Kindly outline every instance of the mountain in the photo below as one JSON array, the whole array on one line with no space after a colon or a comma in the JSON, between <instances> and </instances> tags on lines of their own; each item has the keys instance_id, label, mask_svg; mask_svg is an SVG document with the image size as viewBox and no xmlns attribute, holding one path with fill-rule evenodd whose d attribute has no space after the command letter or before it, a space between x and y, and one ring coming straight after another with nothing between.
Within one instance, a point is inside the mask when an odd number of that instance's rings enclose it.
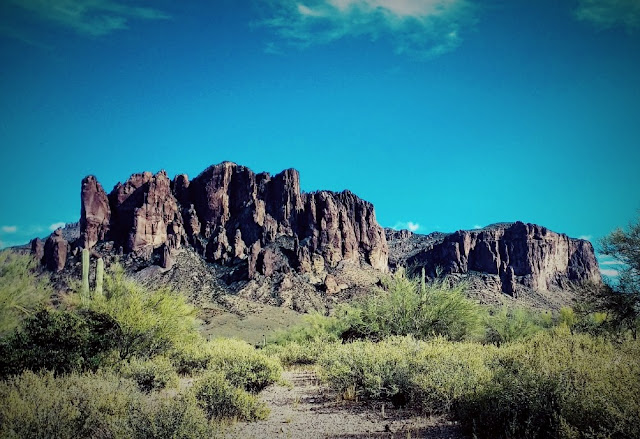
<instances>
[{"instance_id":1,"label":"mountain","mask_svg":"<svg viewBox=\"0 0 640 439\"><path fill-rule=\"evenodd\" d=\"M252 300L302 311L331 308L333 304L367 293L379 282L386 272L402 265L417 274L424 268L428 276L444 274L467 281L471 290L485 292L496 297L506 294L514 298L535 292L560 297L577 282L600 282L598 266L590 243L553 232L543 227L519 222L495 225L479 230L420 235L405 231L384 230L377 222L373 205L350 192L301 192L298 171L289 168L273 177L227 161L208 168L192 180L182 173L171 180L165 172L135 174L123 183L118 183L108 194L94 176L84 177L81 187L81 216L78 224L55 232L45 241L33 240L31 250L52 271L70 275L79 270L79 248L87 248L110 263L117 259L132 274L144 282L169 284L188 292L194 300L209 300L227 293Z\"/></svg>"},{"instance_id":2,"label":"mountain","mask_svg":"<svg viewBox=\"0 0 640 439\"><path fill-rule=\"evenodd\" d=\"M567 300L561 292L565 292L584 282L601 283L601 277L593 247L589 241L571 238L564 234L559 234L539 225L516 222L494 224L478 230L462 230L449 234L435 233L428 235L417 235L407 231L385 230L390 249L390 266L406 266L410 273L417 274L424 269L427 276L448 275L468 282L471 289L480 292L502 293L515 298L522 297L542 306L555 308Z\"/></svg>"}]
</instances>

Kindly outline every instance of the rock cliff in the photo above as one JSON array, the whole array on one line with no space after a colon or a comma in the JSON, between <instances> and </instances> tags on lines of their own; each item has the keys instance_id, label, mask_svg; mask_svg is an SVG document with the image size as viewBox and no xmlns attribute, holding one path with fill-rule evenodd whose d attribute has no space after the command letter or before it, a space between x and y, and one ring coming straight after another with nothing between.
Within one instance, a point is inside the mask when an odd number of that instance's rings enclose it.
<instances>
[{"instance_id":1,"label":"rock cliff","mask_svg":"<svg viewBox=\"0 0 640 439\"><path fill-rule=\"evenodd\" d=\"M387 232L392 250L391 262L409 267L415 270L423 267L430 276L436 276L436 270L442 270L442 274L465 274L474 272L494 275L502 292L513 296L517 294L518 284L537 291L548 291L554 289L562 289L570 283L601 282L599 269L592 245L588 241L570 238L566 235L557 233L538 225L517 222L492 225L480 230L463 230L447 235L440 234L428 239L417 240L410 235L400 235Z\"/></svg>"},{"instance_id":2,"label":"rock cliff","mask_svg":"<svg viewBox=\"0 0 640 439\"><path fill-rule=\"evenodd\" d=\"M272 176L227 161L208 168L191 180L184 173L171 180L165 172L134 174L123 183L117 183L108 195L94 176L82 179L80 221L55 232L44 242L37 239L31 243L31 252L52 271L79 270L79 248L86 248L110 261L122 254L121 262L132 272L162 282L170 278L175 286L191 285L200 291L206 279L216 278L216 287L207 289L213 294L226 291L247 299L302 310L317 309L370 292L385 272L403 265L417 275L423 267L428 275L448 274L469 282L472 289L492 292L494 299L504 293L514 297L525 291L548 292L538 303L555 308L565 299L559 296L575 283L600 281L599 269L591 243L553 232L543 227L519 222L498 224L477 230L421 235L406 231L383 230L377 223L373 205L350 192L301 192L299 173L292 168ZM188 266L196 267L199 274L189 273Z\"/></svg>"},{"instance_id":3,"label":"rock cliff","mask_svg":"<svg viewBox=\"0 0 640 439\"><path fill-rule=\"evenodd\" d=\"M155 175L147 172L133 175L123 184L118 182L108 197L93 175L83 179L81 193L80 246L91 248L99 241L110 240L124 252L149 257L157 249L163 247L161 261L169 261L171 252L187 241L210 262L230 265L247 259L249 278L257 273L269 276L274 272L293 268L300 272L312 271L312 261L333 268L340 262L366 263L381 271L387 270L388 253L384 231L377 223L372 205L347 191L340 193L324 191L309 193L301 193L298 172L290 168L274 176L264 173L256 174L248 168L227 162L210 167L190 181L186 175L179 175L171 182L163 170ZM291 241L284 252L271 247L281 239Z\"/></svg>"}]
</instances>

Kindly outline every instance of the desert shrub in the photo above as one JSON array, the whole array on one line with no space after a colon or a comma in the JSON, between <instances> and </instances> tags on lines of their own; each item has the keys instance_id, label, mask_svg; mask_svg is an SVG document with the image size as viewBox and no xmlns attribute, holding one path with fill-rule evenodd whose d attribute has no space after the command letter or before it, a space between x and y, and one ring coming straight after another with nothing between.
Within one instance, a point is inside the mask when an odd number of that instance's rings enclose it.
<instances>
[{"instance_id":1,"label":"desert shrub","mask_svg":"<svg viewBox=\"0 0 640 439\"><path fill-rule=\"evenodd\" d=\"M412 373L409 360L416 355L420 348L420 343L411 337L403 338L399 337L388 339L378 343L367 341L358 341L342 345L334 345L332 349L326 351L320 358L319 363L322 368L320 372L321 377L335 389L344 394L350 394L365 399L377 399L406 398L410 393L410 380Z\"/></svg>"},{"instance_id":2,"label":"desert shrub","mask_svg":"<svg viewBox=\"0 0 640 439\"><path fill-rule=\"evenodd\" d=\"M475 343L452 343L440 338L422 344L415 356L410 361L412 375L410 381L411 399L419 405L427 413L443 413L452 410L458 402L472 397L488 385L494 375L488 365L496 355L498 349L491 346L485 346Z\"/></svg>"},{"instance_id":3,"label":"desert shrub","mask_svg":"<svg viewBox=\"0 0 640 439\"><path fill-rule=\"evenodd\" d=\"M335 343L330 343L322 341L315 341L304 343L300 343L294 341L283 344L270 344L263 348L262 352L271 357L276 357L284 366L299 365L305 365L316 364L324 352L335 347Z\"/></svg>"},{"instance_id":4,"label":"desert shrub","mask_svg":"<svg viewBox=\"0 0 640 439\"><path fill-rule=\"evenodd\" d=\"M178 383L178 375L167 357L159 356L151 359L144 359L132 358L120 365L119 370L119 374L124 377L132 379L142 391L149 392L162 389L168 387L175 387Z\"/></svg>"},{"instance_id":5,"label":"desert shrub","mask_svg":"<svg viewBox=\"0 0 640 439\"><path fill-rule=\"evenodd\" d=\"M277 358L270 357L243 341L231 339L218 339L207 342L207 347L212 356L207 365L208 369L222 372L228 381L233 385L251 392L257 392L280 379L282 368Z\"/></svg>"},{"instance_id":6,"label":"desert shrub","mask_svg":"<svg viewBox=\"0 0 640 439\"><path fill-rule=\"evenodd\" d=\"M133 434L132 426L128 421L130 414L140 409L142 402L141 395L133 383L110 374L89 374L83 375L73 374L55 378L53 373L37 374L28 371L0 383L0 437L30 438L35 437L76 437L83 438L106 437L127 437Z\"/></svg>"},{"instance_id":7,"label":"desert shrub","mask_svg":"<svg viewBox=\"0 0 640 439\"><path fill-rule=\"evenodd\" d=\"M373 399L389 399L395 402L407 403L411 402L419 404L425 412L432 413L449 411L458 400L478 391L491 379L492 373L487 364L496 352L497 348L473 343L452 343L441 337L425 342L419 341L412 337L392 337L381 342L359 341L343 345L339 345L327 350L320 360L322 378L335 389L344 394L355 394L358 398Z\"/></svg>"},{"instance_id":8,"label":"desert shrub","mask_svg":"<svg viewBox=\"0 0 640 439\"><path fill-rule=\"evenodd\" d=\"M31 256L19 254L9 250L0 251L0 335L8 333L17 327L23 319L35 313L50 299L52 292L47 276L36 274L37 262Z\"/></svg>"},{"instance_id":9,"label":"desert shrub","mask_svg":"<svg viewBox=\"0 0 640 439\"><path fill-rule=\"evenodd\" d=\"M496 360L490 364L493 374L493 380L478 392L460 400L456 407L457 416L468 430L481 437L496 437L625 438L640 437L640 364L637 359L638 350L637 346L616 347L610 342L583 334L571 335L566 327L561 327L553 331L540 333L525 342L512 344L500 350Z\"/></svg>"},{"instance_id":10,"label":"desert shrub","mask_svg":"<svg viewBox=\"0 0 640 439\"><path fill-rule=\"evenodd\" d=\"M126 359L132 356L150 357L168 352L184 343L188 343L199 337L195 325L195 308L186 303L185 297L166 288L150 291L133 280L126 277L123 268L116 264L105 275L104 295L94 295L86 305L91 310L111 316L119 325L121 333L117 340L120 357Z\"/></svg>"},{"instance_id":11,"label":"desert shrub","mask_svg":"<svg viewBox=\"0 0 640 439\"><path fill-rule=\"evenodd\" d=\"M512 342L516 340L528 337L543 329L539 322L545 319L546 315L541 317L535 315L532 311L521 308L512 308L502 307L500 310L496 310L487 317L485 325L486 329L485 341L499 346L502 344Z\"/></svg>"},{"instance_id":12,"label":"desert shrub","mask_svg":"<svg viewBox=\"0 0 640 439\"><path fill-rule=\"evenodd\" d=\"M105 372L78 374L74 373L56 377L51 372L38 374L28 371L0 383L0 437L25 438L41 437L78 438L110 438L114 437L139 438L187 438L210 437L216 429L216 425L208 422L194 395L189 392L172 397L156 394L152 397L142 394L133 381L119 377L111 372Z\"/></svg>"},{"instance_id":13,"label":"desert shrub","mask_svg":"<svg viewBox=\"0 0 640 439\"><path fill-rule=\"evenodd\" d=\"M214 370L222 372L232 385L239 387L251 392L256 392L279 380L282 370L281 364L278 358L274 356L270 356L266 353L243 341L234 339L217 339L209 341L199 339L175 349L171 354L171 361L177 371L182 374L192 374L208 370Z\"/></svg>"},{"instance_id":14,"label":"desert shrub","mask_svg":"<svg viewBox=\"0 0 640 439\"><path fill-rule=\"evenodd\" d=\"M224 373L216 370L206 372L194 385L193 391L199 405L204 411L209 419L239 419L248 420L265 419L268 414L268 408L253 395L242 389L234 386L228 381Z\"/></svg>"},{"instance_id":15,"label":"desert shrub","mask_svg":"<svg viewBox=\"0 0 640 439\"><path fill-rule=\"evenodd\" d=\"M280 345L285 345L293 342L302 345L314 342L334 342L340 340L340 337L346 328L345 322L334 317L328 317L317 313L314 313L303 316L303 323L276 334L272 343Z\"/></svg>"},{"instance_id":16,"label":"desert shrub","mask_svg":"<svg viewBox=\"0 0 640 439\"><path fill-rule=\"evenodd\" d=\"M26 369L36 371L43 369L61 373L76 370L95 370L108 359L120 333L119 325L107 315L85 310L79 312L71 311L59 311L44 309L26 320L23 327L0 343L0 372L2 376L19 373Z\"/></svg>"},{"instance_id":17,"label":"desert shrub","mask_svg":"<svg viewBox=\"0 0 640 439\"><path fill-rule=\"evenodd\" d=\"M188 342L175 347L169 354L172 363L176 371L182 375L191 375L206 370L208 365L214 354L210 348L210 345L202 338L197 338Z\"/></svg>"},{"instance_id":18,"label":"desert shrub","mask_svg":"<svg viewBox=\"0 0 640 439\"><path fill-rule=\"evenodd\" d=\"M411 335L423 339L441 336L454 341L475 338L482 329L483 310L463 294L464 285L450 285L446 280L438 280L421 285L416 281L406 277L403 270L400 270L386 282L386 289L371 295L353 305L339 309L335 316L345 325L342 338L347 340L360 339L381 340L387 337L397 335Z\"/></svg>"},{"instance_id":19,"label":"desert shrub","mask_svg":"<svg viewBox=\"0 0 640 439\"><path fill-rule=\"evenodd\" d=\"M171 397L156 395L148 401L134 419L135 437L153 439L175 438L186 439L197 439L214 436L218 429L216 424L208 421L206 415L199 405L197 400L191 391Z\"/></svg>"}]
</instances>

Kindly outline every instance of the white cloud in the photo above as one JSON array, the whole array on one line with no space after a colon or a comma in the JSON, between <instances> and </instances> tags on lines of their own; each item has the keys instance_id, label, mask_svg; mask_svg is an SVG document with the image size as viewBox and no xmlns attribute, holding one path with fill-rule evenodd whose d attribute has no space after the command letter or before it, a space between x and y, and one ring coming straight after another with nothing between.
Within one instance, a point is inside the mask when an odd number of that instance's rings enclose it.
<instances>
[{"instance_id":1,"label":"white cloud","mask_svg":"<svg viewBox=\"0 0 640 439\"><path fill-rule=\"evenodd\" d=\"M17 230L17 226L2 226L1 228L2 232L9 234L16 233Z\"/></svg>"},{"instance_id":2,"label":"white cloud","mask_svg":"<svg viewBox=\"0 0 640 439\"><path fill-rule=\"evenodd\" d=\"M480 229L484 228L480 225L477 224L472 227L475 229Z\"/></svg>"},{"instance_id":3,"label":"white cloud","mask_svg":"<svg viewBox=\"0 0 640 439\"><path fill-rule=\"evenodd\" d=\"M416 232L420 229L420 225L411 221L407 221L409 222L397 222L392 228L396 230L406 229L412 232Z\"/></svg>"},{"instance_id":4,"label":"white cloud","mask_svg":"<svg viewBox=\"0 0 640 439\"><path fill-rule=\"evenodd\" d=\"M117 0L8 0L15 5L25 9L41 19L63 27L70 28L80 34L95 36L102 36L118 30L127 29L130 20L149 20L168 19L168 15L156 9L134 5L129 2Z\"/></svg>"},{"instance_id":5,"label":"white cloud","mask_svg":"<svg viewBox=\"0 0 640 439\"><path fill-rule=\"evenodd\" d=\"M626 27L629 32L640 27L640 1L636 0L579 0L579 5L575 11L575 15L578 20L588 22L599 28L605 29L619 26Z\"/></svg>"},{"instance_id":6,"label":"white cloud","mask_svg":"<svg viewBox=\"0 0 640 439\"><path fill-rule=\"evenodd\" d=\"M593 235L581 235L577 238L583 240L587 240L587 241L591 240L592 236Z\"/></svg>"},{"instance_id":7,"label":"white cloud","mask_svg":"<svg viewBox=\"0 0 640 439\"><path fill-rule=\"evenodd\" d=\"M625 265L621 262L616 260L605 260L598 263L601 265Z\"/></svg>"},{"instance_id":8,"label":"white cloud","mask_svg":"<svg viewBox=\"0 0 640 439\"><path fill-rule=\"evenodd\" d=\"M601 274L610 277L616 277L620 274L618 270L612 269L600 269Z\"/></svg>"},{"instance_id":9,"label":"white cloud","mask_svg":"<svg viewBox=\"0 0 640 439\"><path fill-rule=\"evenodd\" d=\"M49 226L49 230L51 231L55 231L56 229L61 228L65 226L65 222L56 222L58 223L54 223Z\"/></svg>"},{"instance_id":10,"label":"white cloud","mask_svg":"<svg viewBox=\"0 0 640 439\"><path fill-rule=\"evenodd\" d=\"M269 17L259 24L271 29L289 45L301 48L305 48L313 45L330 43L348 37L363 37L374 41L380 39L390 39L397 53L407 54L419 58L427 58L451 51L457 47L462 41L460 34L474 23L474 11L469 0L306 0L302 1L286 0L273 0L269 9ZM273 41L266 46L273 50Z\"/></svg>"}]
</instances>

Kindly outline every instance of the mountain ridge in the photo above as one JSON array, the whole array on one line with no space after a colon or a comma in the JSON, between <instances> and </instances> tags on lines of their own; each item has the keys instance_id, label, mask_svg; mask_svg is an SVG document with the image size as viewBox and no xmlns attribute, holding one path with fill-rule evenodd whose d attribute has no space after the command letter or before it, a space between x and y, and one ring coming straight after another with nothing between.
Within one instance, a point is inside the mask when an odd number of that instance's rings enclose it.
<instances>
[{"instance_id":1,"label":"mountain ridge","mask_svg":"<svg viewBox=\"0 0 640 439\"><path fill-rule=\"evenodd\" d=\"M424 268L430 278L437 275L468 276L478 273L473 282L479 288L516 298L530 291L550 292L570 289L574 283L600 282L599 270L591 244L537 225L518 222L492 224L481 229L424 235L382 228L377 222L373 205L347 190L340 192L327 191L301 192L299 172L292 168L274 175L258 173L230 161L208 167L191 181L184 173L170 179L165 171L132 174L124 183L117 183L108 195L94 175L82 179L78 238L70 242L64 237L77 235L56 231L45 241L33 240L31 250L52 271L62 271L70 264L77 264L79 248L89 248L96 256L106 254L135 259L139 271L155 264L165 271L170 270L185 251L202 257L223 282L222 288L255 300L307 310L306 304L293 305L297 291L302 291L314 308L363 294L379 283L385 273L402 265L417 273ZM483 275L486 282L474 282Z\"/></svg>"}]
</instances>

